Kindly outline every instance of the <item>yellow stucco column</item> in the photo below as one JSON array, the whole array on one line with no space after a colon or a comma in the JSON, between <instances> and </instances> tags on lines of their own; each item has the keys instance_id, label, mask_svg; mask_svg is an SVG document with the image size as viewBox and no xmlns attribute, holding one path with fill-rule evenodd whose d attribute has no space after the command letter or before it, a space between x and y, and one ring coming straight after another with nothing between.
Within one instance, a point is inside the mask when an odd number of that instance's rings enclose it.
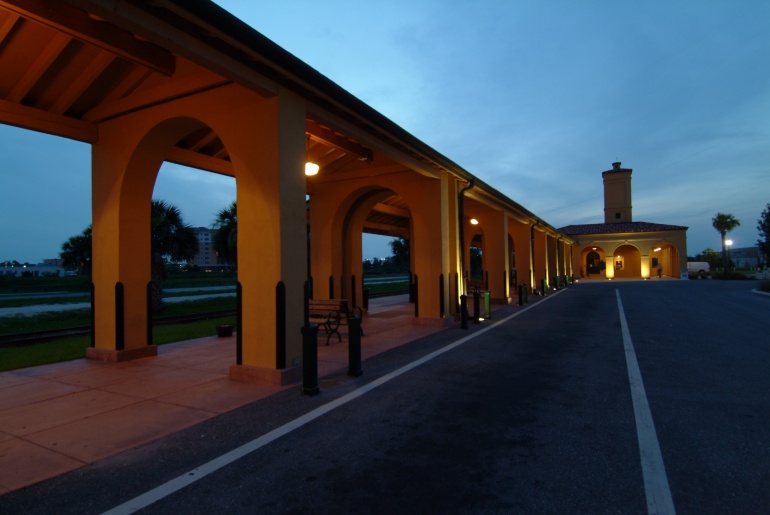
<instances>
[{"instance_id":1,"label":"yellow stucco column","mask_svg":"<svg viewBox=\"0 0 770 515\"><path fill-rule=\"evenodd\" d=\"M489 208L476 211L475 214L484 230L484 240L483 259L484 269L488 276L488 286L491 299L498 303L508 303L509 299L506 293L506 283L509 272L508 259L508 217L506 213Z\"/></svg>"},{"instance_id":2,"label":"yellow stucco column","mask_svg":"<svg viewBox=\"0 0 770 515\"><path fill-rule=\"evenodd\" d=\"M122 117L100 125L98 142L92 145L92 257L95 308L94 347L87 350L86 356L93 360L120 361L157 354L157 349L149 343L148 332L147 285L150 281L150 206L155 177L169 146L174 143L189 121L180 119L163 123L150 130L150 126L138 124L132 117Z\"/></svg>"},{"instance_id":3,"label":"yellow stucco column","mask_svg":"<svg viewBox=\"0 0 770 515\"><path fill-rule=\"evenodd\" d=\"M542 287L542 282L545 278L547 280L548 249L545 232L537 226L534 227L533 246L533 287L539 291Z\"/></svg>"},{"instance_id":4,"label":"yellow stucco column","mask_svg":"<svg viewBox=\"0 0 770 515\"><path fill-rule=\"evenodd\" d=\"M300 378L299 364L302 351L301 329L303 322L304 284L307 274L305 187L304 165L305 157L305 107L302 99L283 89L278 96L252 105L248 117L239 131L227 131L227 142L237 179L239 282L242 288L241 342L242 346L241 362L231 366L230 378L251 382L282 384ZM276 298L279 282L286 288L285 320L277 318Z\"/></svg>"},{"instance_id":5,"label":"yellow stucco column","mask_svg":"<svg viewBox=\"0 0 770 515\"><path fill-rule=\"evenodd\" d=\"M558 260L557 249L558 244L555 237L546 233L547 260L546 258L546 278L549 289L552 289L554 285L554 280L558 273L557 264Z\"/></svg>"},{"instance_id":6,"label":"yellow stucco column","mask_svg":"<svg viewBox=\"0 0 770 515\"><path fill-rule=\"evenodd\" d=\"M458 199L458 187L457 180L447 172L443 172L441 176L441 251L442 261L441 270L443 275L444 293L443 302L444 308L443 317L452 317L459 302L460 293L459 288L461 274L459 252Z\"/></svg>"},{"instance_id":7,"label":"yellow stucco column","mask_svg":"<svg viewBox=\"0 0 770 515\"><path fill-rule=\"evenodd\" d=\"M532 276L530 230L530 225L517 219L509 219L509 233L514 241L515 251L515 261L517 285L525 284L530 288L532 287L531 278Z\"/></svg>"},{"instance_id":8,"label":"yellow stucco column","mask_svg":"<svg viewBox=\"0 0 770 515\"><path fill-rule=\"evenodd\" d=\"M239 273L243 311L238 337L241 344L241 362L231 368L231 378L275 384L298 378L301 344L303 287L306 275L305 216L305 104L299 97L285 90L267 99L236 85L228 85L136 111L99 125L99 141L93 145L93 260L96 307L95 323L96 345L88 357L118 360L153 354L154 347L148 346L147 285L150 279L150 204L157 170L176 142L197 129L208 127L218 135L228 151L237 185ZM285 318L277 319L276 298L278 289L285 291Z\"/></svg>"}]
</instances>

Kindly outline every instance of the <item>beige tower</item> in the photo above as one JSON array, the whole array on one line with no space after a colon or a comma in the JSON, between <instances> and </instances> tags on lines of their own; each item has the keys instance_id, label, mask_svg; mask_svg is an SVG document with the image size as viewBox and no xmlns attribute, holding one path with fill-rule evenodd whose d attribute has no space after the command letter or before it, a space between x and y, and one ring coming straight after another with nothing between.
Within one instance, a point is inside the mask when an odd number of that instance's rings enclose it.
<instances>
[{"instance_id":1,"label":"beige tower","mask_svg":"<svg viewBox=\"0 0 770 515\"><path fill-rule=\"evenodd\" d=\"M602 173L604 185L604 199L605 223L613 223L632 222L631 179L632 169L623 169L620 162L615 162L612 169Z\"/></svg>"}]
</instances>

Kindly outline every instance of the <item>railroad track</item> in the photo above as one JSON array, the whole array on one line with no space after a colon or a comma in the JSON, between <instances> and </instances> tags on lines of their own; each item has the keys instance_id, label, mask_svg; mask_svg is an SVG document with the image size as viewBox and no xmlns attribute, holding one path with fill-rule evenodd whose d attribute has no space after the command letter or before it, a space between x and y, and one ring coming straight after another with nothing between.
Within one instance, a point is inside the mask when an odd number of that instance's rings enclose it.
<instances>
[{"instance_id":1,"label":"railroad track","mask_svg":"<svg viewBox=\"0 0 770 515\"><path fill-rule=\"evenodd\" d=\"M0 347L10 347L28 345L66 337L88 335L91 331L91 325L84 326L42 331L0 335ZM153 326L174 324L204 320L236 315L236 310L228 310L189 315L183 315L160 318L153 320Z\"/></svg>"}]
</instances>

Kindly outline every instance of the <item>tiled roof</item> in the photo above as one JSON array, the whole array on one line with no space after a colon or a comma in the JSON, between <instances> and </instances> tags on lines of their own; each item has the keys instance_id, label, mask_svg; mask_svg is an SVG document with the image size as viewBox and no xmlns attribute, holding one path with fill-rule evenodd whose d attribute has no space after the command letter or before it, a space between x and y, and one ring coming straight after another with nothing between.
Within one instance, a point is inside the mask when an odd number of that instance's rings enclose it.
<instances>
[{"instance_id":1,"label":"tiled roof","mask_svg":"<svg viewBox=\"0 0 770 515\"><path fill-rule=\"evenodd\" d=\"M560 228L558 231L564 234L569 235L598 234L629 233L662 231L683 230L687 230L689 227L654 223L640 222L623 222L619 223L609 223L593 224L571 225Z\"/></svg>"}]
</instances>

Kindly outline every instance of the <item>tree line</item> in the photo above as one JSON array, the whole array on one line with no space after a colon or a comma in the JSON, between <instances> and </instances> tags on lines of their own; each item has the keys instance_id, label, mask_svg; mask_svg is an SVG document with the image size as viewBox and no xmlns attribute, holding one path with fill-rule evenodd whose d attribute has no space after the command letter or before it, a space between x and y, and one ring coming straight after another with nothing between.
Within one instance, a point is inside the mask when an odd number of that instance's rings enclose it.
<instances>
[{"instance_id":1,"label":"tree line","mask_svg":"<svg viewBox=\"0 0 770 515\"><path fill-rule=\"evenodd\" d=\"M712 219L712 227L720 234L721 254L711 248L707 248L693 258L694 261L702 261L707 262L713 267L722 266L725 270L729 270L730 264L727 249L727 236L729 232L740 226L740 222L733 214L718 212ZM759 266L761 268L766 267L768 262L768 255L770 255L770 203L768 203L757 221L757 229L759 237L756 243L760 255Z\"/></svg>"}]
</instances>

